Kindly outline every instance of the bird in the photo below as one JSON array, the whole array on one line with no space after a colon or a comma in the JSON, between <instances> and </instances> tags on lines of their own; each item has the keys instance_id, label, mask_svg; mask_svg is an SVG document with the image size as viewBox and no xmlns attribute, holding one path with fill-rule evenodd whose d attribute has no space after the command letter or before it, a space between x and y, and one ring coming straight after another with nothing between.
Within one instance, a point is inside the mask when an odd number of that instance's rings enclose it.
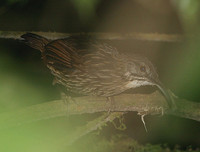
<instances>
[{"instance_id":1,"label":"bird","mask_svg":"<svg viewBox=\"0 0 200 152\"><path fill-rule=\"evenodd\" d=\"M24 43L33 48L39 50L46 66L48 67L55 78L55 82L63 86L68 91L79 94L83 95L108 97L113 97L122 93L130 89L149 85L153 86L157 86L166 99L169 107L171 108L173 104L173 100L168 91L160 81L154 65L145 57L137 55L132 56L120 53L116 48L111 46L106 43L100 42L90 39L91 38L77 37L73 36L65 38L53 40L50 40L42 36L32 33L26 33L21 36Z\"/></svg>"}]
</instances>

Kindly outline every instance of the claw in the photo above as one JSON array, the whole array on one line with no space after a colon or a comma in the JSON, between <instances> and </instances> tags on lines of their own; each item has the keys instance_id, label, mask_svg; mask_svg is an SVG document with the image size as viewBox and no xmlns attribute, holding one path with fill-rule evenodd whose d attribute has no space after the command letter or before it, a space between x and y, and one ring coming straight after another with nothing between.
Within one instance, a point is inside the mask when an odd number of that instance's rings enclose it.
<instances>
[{"instance_id":1,"label":"claw","mask_svg":"<svg viewBox=\"0 0 200 152\"><path fill-rule=\"evenodd\" d=\"M145 115L146 117L146 114L142 114L144 115L141 115L141 119L142 121L146 132L148 132L144 118Z\"/></svg>"},{"instance_id":2,"label":"claw","mask_svg":"<svg viewBox=\"0 0 200 152\"><path fill-rule=\"evenodd\" d=\"M141 120L144 126L146 132L148 132L144 118L148 113L147 111L145 112L139 112L138 114L141 118Z\"/></svg>"}]
</instances>

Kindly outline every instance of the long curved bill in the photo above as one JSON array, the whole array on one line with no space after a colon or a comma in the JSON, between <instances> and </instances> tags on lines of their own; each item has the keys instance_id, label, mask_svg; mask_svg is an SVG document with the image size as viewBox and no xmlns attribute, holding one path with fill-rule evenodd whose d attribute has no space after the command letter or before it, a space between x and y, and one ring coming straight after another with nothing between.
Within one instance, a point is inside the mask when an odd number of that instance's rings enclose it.
<instances>
[{"instance_id":1,"label":"long curved bill","mask_svg":"<svg viewBox=\"0 0 200 152\"><path fill-rule=\"evenodd\" d=\"M154 81L153 80L154 85L156 85L159 89L166 99L170 108L173 108L173 104L174 102L172 97L169 93L168 91L162 83L158 80Z\"/></svg>"},{"instance_id":2,"label":"long curved bill","mask_svg":"<svg viewBox=\"0 0 200 152\"><path fill-rule=\"evenodd\" d=\"M169 94L168 90L162 86L160 85L156 85L160 90L165 97L167 101L170 108L172 108L173 104L173 100L171 96Z\"/></svg>"}]
</instances>

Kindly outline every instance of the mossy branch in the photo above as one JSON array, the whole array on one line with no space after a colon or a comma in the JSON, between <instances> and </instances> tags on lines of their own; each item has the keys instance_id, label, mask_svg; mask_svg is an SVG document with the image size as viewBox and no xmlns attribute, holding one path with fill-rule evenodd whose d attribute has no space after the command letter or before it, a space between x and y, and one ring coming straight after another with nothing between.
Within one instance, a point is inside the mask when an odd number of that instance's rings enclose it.
<instances>
[{"instance_id":1,"label":"mossy branch","mask_svg":"<svg viewBox=\"0 0 200 152\"><path fill-rule=\"evenodd\" d=\"M5 128L35 121L53 118L55 117L75 115L90 113L105 112L124 112L135 111L141 113L157 114L161 114L163 109L165 114L169 114L195 120L200 122L200 105L199 103L177 98L175 100L177 107L176 111L170 111L168 108L167 103L161 94L157 91L150 94L122 94L114 97L115 103L114 107L106 98L102 97L91 97L87 96L74 98L67 104L61 100L52 101L41 104L35 105L21 109L12 112L8 112L0 114L0 129Z\"/></svg>"}]
</instances>

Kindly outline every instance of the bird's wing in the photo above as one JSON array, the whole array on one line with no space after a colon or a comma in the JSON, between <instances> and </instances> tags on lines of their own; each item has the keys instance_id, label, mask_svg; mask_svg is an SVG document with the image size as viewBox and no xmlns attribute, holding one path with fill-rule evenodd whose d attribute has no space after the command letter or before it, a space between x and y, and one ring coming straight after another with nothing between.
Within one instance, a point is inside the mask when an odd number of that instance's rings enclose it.
<instances>
[{"instance_id":1,"label":"bird's wing","mask_svg":"<svg viewBox=\"0 0 200 152\"><path fill-rule=\"evenodd\" d=\"M81 56L73 46L68 42L64 39L60 39L62 40L58 40L50 42L45 48L45 52L42 55L44 61L51 70L54 70L62 72L69 72L74 70L75 69L80 69L79 66L82 62L81 60Z\"/></svg>"},{"instance_id":2,"label":"bird's wing","mask_svg":"<svg viewBox=\"0 0 200 152\"><path fill-rule=\"evenodd\" d=\"M113 70L114 66L118 66L116 65L116 61L118 58L118 51L114 48L102 43L97 43L96 41L84 40L68 38L69 39L62 39L50 42L45 48L45 52L42 55L45 62L50 69L61 71L65 73L75 70L78 70L88 72L94 72L98 70Z\"/></svg>"},{"instance_id":3,"label":"bird's wing","mask_svg":"<svg viewBox=\"0 0 200 152\"><path fill-rule=\"evenodd\" d=\"M64 39L60 40L57 40L50 43L45 47L45 52L43 53L43 57L48 67L52 72L52 74L56 77L57 83L61 84L67 87L70 91L75 92L86 94L91 94L108 96L112 95L116 93L122 92L122 89L119 87L116 87L116 85L121 86L125 82L121 79L125 69L124 65L118 55L117 50L105 44L99 43L93 41L89 41L86 43L74 41L70 39Z\"/></svg>"}]
</instances>

